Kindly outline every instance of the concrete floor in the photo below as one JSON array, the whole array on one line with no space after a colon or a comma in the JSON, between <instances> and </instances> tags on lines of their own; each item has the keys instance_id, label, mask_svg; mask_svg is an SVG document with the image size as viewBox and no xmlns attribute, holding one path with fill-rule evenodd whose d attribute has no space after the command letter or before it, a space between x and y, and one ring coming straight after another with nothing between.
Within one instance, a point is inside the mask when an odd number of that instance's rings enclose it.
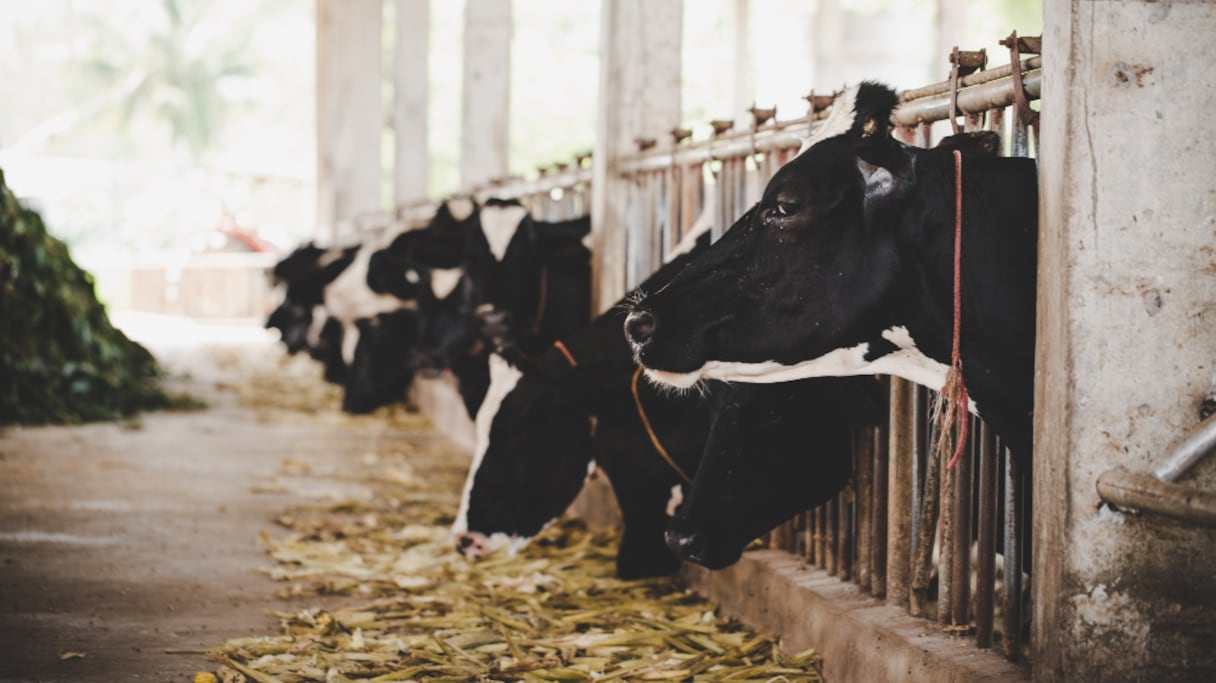
<instances>
[{"instance_id":1,"label":"concrete floor","mask_svg":"<svg viewBox=\"0 0 1216 683\"><path fill-rule=\"evenodd\" d=\"M320 465L357 457L409 436L382 429L359 429L329 420L270 421L241 406L235 394L223 387L240 380L241 368L222 369L214 363L214 344L239 344L246 363L275 358L273 346L261 330L208 328L197 333L160 336L149 328L143 338L177 373L187 369L191 376L178 384L210 402L208 410L187 414L150 414L128 424L12 429L0 435L0 681L190 681L195 672L216 667L198 652L231 637L275 633L278 622L267 612L299 609L272 596L277 585L255 571L270 564L257 541L260 530L273 530L273 517L283 509L321 494L285 487L287 491L257 492L256 488L281 469L284 458L304 459ZM84 658L60 659L69 652L84 652Z\"/></svg>"}]
</instances>

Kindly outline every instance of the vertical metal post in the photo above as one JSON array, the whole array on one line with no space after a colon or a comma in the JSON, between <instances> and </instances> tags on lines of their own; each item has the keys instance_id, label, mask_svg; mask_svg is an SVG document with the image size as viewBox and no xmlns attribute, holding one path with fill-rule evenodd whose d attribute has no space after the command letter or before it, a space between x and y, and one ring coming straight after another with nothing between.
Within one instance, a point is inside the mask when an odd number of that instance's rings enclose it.
<instances>
[{"instance_id":1,"label":"vertical metal post","mask_svg":"<svg viewBox=\"0 0 1216 683\"><path fill-rule=\"evenodd\" d=\"M873 485L871 497L870 535L871 541L871 554L870 568L871 580L870 593L876 597L883 598L887 592L888 540L888 467L889 457L888 450L889 438L888 433L889 423L885 423L871 430L872 441Z\"/></svg>"},{"instance_id":2,"label":"vertical metal post","mask_svg":"<svg viewBox=\"0 0 1216 683\"><path fill-rule=\"evenodd\" d=\"M886 594L888 604L907 608L911 573L911 561L913 529L912 524L917 515L914 497L917 486L914 475L916 420L914 397L918 388L908 380L892 377L890 381L890 404L888 438L888 496L887 518L888 536L887 543Z\"/></svg>"},{"instance_id":3,"label":"vertical metal post","mask_svg":"<svg viewBox=\"0 0 1216 683\"><path fill-rule=\"evenodd\" d=\"M991 646L993 629L993 601L995 574L994 568L995 556L998 466L995 431L981 424L980 435L978 504L978 519L975 608L976 642L979 647L986 648Z\"/></svg>"},{"instance_id":4,"label":"vertical metal post","mask_svg":"<svg viewBox=\"0 0 1216 683\"><path fill-rule=\"evenodd\" d=\"M838 531L837 538L837 558L838 568L837 577L844 581L850 580L853 576L854 542L852 533L853 509L852 503L855 498L855 492L847 487L844 492L838 495L837 512Z\"/></svg>"},{"instance_id":5,"label":"vertical metal post","mask_svg":"<svg viewBox=\"0 0 1216 683\"><path fill-rule=\"evenodd\" d=\"M973 463L978 441L977 437L979 420L968 416L971 421L968 442L956 466L955 495L952 503L954 507L953 559L949 568L952 586L951 593L951 623L962 626L969 623L970 583L970 553L972 533L971 524L973 472Z\"/></svg>"},{"instance_id":6,"label":"vertical metal post","mask_svg":"<svg viewBox=\"0 0 1216 683\"><path fill-rule=\"evenodd\" d=\"M1004 448L1005 469L1004 573L1004 589L1002 633L1004 655L1011 660L1019 658L1021 649L1021 625L1022 563L1020 542L1023 477L1020 468L1008 450Z\"/></svg>"},{"instance_id":7,"label":"vertical metal post","mask_svg":"<svg viewBox=\"0 0 1216 683\"><path fill-rule=\"evenodd\" d=\"M857 559L856 572L856 580L862 590L868 592L872 582L871 569L872 543L871 524L873 485L873 434L871 429L855 429L854 434L854 468L856 485L855 510L857 523L856 534Z\"/></svg>"},{"instance_id":8,"label":"vertical metal post","mask_svg":"<svg viewBox=\"0 0 1216 683\"><path fill-rule=\"evenodd\" d=\"M946 469L951 454L943 453L939 459L935 453L930 453L930 457L937 461L941 477L940 498L940 508L941 526L939 540L938 583L938 608L937 619L939 624L945 625L950 623L953 590L952 571L954 552L953 538L955 525L954 491L957 485L957 469ZM959 430L955 428L955 439Z\"/></svg>"},{"instance_id":9,"label":"vertical metal post","mask_svg":"<svg viewBox=\"0 0 1216 683\"><path fill-rule=\"evenodd\" d=\"M824 518L825 537L824 541L825 559L824 569L829 575L836 576L838 569L838 547L837 543L838 531L838 518L839 514L838 505L839 496L825 503Z\"/></svg>"}]
</instances>

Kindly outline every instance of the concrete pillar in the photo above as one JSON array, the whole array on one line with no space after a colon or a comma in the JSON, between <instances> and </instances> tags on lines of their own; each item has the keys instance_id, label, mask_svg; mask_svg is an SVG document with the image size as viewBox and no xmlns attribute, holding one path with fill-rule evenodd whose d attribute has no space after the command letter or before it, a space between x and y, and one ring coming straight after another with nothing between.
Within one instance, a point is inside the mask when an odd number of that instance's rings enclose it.
<instances>
[{"instance_id":1,"label":"concrete pillar","mask_svg":"<svg viewBox=\"0 0 1216 683\"><path fill-rule=\"evenodd\" d=\"M462 188L468 190L488 180L506 176L508 172L510 93L510 61L512 29L512 3L508 0L467 0L465 10L462 123L460 171Z\"/></svg>"},{"instance_id":2,"label":"concrete pillar","mask_svg":"<svg viewBox=\"0 0 1216 683\"><path fill-rule=\"evenodd\" d=\"M733 7L734 27L734 64L731 115L737 119L737 126L747 126L752 120L749 109L755 102L755 80L756 64L750 38L751 29L750 12L750 0L735 0ZM767 107L769 102L762 105Z\"/></svg>"},{"instance_id":3,"label":"concrete pillar","mask_svg":"<svg viewBox=\"0 0 1216 683\"><path fill-rule=\"evenodd\" d=\"M953 47L957 45L964 50L975 49L981 46L965 44L965 37L967 0L937 0L935 52L932 56L932 67L931 82L948 79L951 67L949 58ZM997 59L998 63L1004 63Z\"/></svg>"},{"instance_id":4,"label":"concrete pillar","mask_svg":"<svg viewBox=\"0 0 1216 683\"><path fill-rule=\"evenodd\" d=\"M428 124L430 21L429 0L396 0L396 41L394 49L394 113L393 117L395 148L394 169L394 201L397 206L424 199L427 195L429 158L428 151Z\"/></svg>"},{"instance_id":5,"label":"concrete pillar","mask_svg":"<svg viewBox=\"0 0 1216 683\"><path fill-rule=\"evenodd\" d=\"M1197 422L1197 409L1216 365L1216 266L1216 129L1210 124L1216 89L1216 3L1073 0L1045 3L1040 236L1034 487L1034 677L1036 681L1216 681L1216 532L1148 516L1134 516L1102 508L1094 488L1097 477L1111 467L1148 474ZM1209 460L1178 482L1211 491L1216 484L1216 462Z\"/></svg>"},{"instance_id":6,"label":"concrete pillar","mask_svg":"<svg viewBox=\"0 0 1216 683\"><path fill-rule=\"evenodd\" d=\"M336 242L352 239L356 236L339 232L341 224L361 214L379 211L381 129L383 122L380 84L381 62L381 0L316 0L316 59L317 207L318 239Z\"/></svg>"},{"instance_id":7,"label":"concrete pillar","mask_svg":"<svg viewBox=\"0 0 1216 683\"><path fill-rule=\"evenodd\" d=\"M636 153L635 139L648 136L667 144L671 139L667 132L681 122L681 65L683 1L655 2L651 0L602 0L599 105L596 142L593 159L592 209L593 261L593 305L597 311L604 311L626 292L625 256L628 183L618 177L621 157Z\"/></svg>"}]
</instances>

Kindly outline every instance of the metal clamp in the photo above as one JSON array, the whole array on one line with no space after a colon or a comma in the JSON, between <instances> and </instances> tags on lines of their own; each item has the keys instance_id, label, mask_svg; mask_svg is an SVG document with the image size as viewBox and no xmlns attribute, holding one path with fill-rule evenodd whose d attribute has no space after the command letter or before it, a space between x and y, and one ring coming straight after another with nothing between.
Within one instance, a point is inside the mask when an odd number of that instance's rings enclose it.
<instances>
[{"instance_id":1,"label":"metal clamp","mask_svg":"<svg viewBox=\"0 0 1216 683\"><path fill-rule=\"evenodd\" d=\"M951 65L950 82L950 114L949 118L953 134L958 134L963 131L958 123L957 118L960 113L957 104L959 78L984 69L987 61L986 50L982 49L978 51L962 51L956 45L952 50L949 60Z\"/></svg>"}]
</instances>

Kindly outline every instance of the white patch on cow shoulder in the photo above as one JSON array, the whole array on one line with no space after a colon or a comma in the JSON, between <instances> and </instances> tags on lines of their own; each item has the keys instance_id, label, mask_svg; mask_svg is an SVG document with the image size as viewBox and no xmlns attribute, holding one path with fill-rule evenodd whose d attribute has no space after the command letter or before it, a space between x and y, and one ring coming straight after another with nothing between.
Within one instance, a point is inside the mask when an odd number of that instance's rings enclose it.
<instances>
[{"instance_id":1,"label":"white patch on cow shoulder","mask_svg":"<svg viewBox=\"0 0 1216 683\"><path fill-rule=\"evenodd\" d=\"M593 234L590 230L588 233L584 235L580 241L582 245L588 250L592 250L595 242Z\"/></svg>"},{"instance_id":2,"label":"white patch on cow shoulder","mask_svg":"<svg viewBox=\"0 0 1216 683\"><path fill-rule=\"evenodd\" d=\"M404 278L408 283L413 284L417 284L422 280L417 270L411 269L407 269L404 274Z\"/></svg>"},{"instance_id":3,"label":"white patch on cow shoulder","mask_svg":"<svg viewBox=\"0 0 1216 683\"><path fill-rule=\"evenodd\" d=\"M845 133L852 128L856 115L855 102L859 90L859 86L851 86L840 93L833 102L829 115L804 141L799 151L799 155L819 142Z\"/></svg>"},{"instance_id":4,"label":"white patch on cow shoulder","mask_svg":"<svg viewBox=\"0 0 1216 683\"><path fill-rule=\"evenodd\" d=\"M329 248L322 252L318 258L317 265L318 268L323 268L333 263L342 257L345 253L345 249L339 248Z\"/></svg>"},{"instance_id":5,"label":"white patch on cow shoulder","mask_svg":"<svg viewBox=\"0 0 1216 683\"><path fill-rule=\"evenodd\" d=\"M354 323L343 323L343 334L341 346L341 353L343 361L347 367L352 366L360 334L359 328Z\"/></svg>"},{"instance_id":6,"label":"white patch on cow shoulder","mask_svg":"<svg viewBox=\"0 0 1216 683\"><path fill-rule=\"evenodd\" d=\"M372 318L380 314L416 307L416 302L403 300L391 294L380 294L372 291L367 283L368 269L372 253L380 249L378 245L366 244L361 247L350 265L324 289L324 302L329 314L345 325L351 325L355 319Z\"/></svg>"},{"instance_id":7,"label":"white patch on cow shoulder","mask_svg":"<svg viewBox=\"0 0 1216 683\"><path fill-rule=\"evenodd\" d=\"M879 374L900 377L937 391L943 388L949 366L923 355L905 326L896 326L883 331L882 337L896 346L897 350L872 360L866 359L870 343L835 350L818 357L789 365L774 361L750 362L709 361L697 370L687 373L675 373L648 369L646 373L652 380L680 389L687 389L703 379L750 383L778 383L818 377L849 376ZM979 415L975 402L971 399L969 407L973 414Z\"/></svg>"},{"instance_id":8,"label":"white patch on cow shoulder","mask_svg":"<svg viewBox=\"0 0 1216 683\"><path fill-rule=\"evenodd\" d=\"M459 222L466 220L475 210L475 204L471 198L467 197L458 197L447 200L446 205L453 219Z\"/></svg>"},{"instance_id":9,"label":"white patch on cow shoulder","mask_svg":"<svg viewBox=\"0 0 1216 683\"><path fill-rule=\"evenodd\" d=\"M493 206L483 208L480 217L481 227L493 255L497 261L501 261L512 239L516 233L521 223L527 215L527 211L524 207L515 205Z\"/></svg>"},{"instance_id":10,"label":"white patch on cow shoulder","mask_svg":"<svg viewBox=\"0 0 1216 683\"><path fill-rule=\"evenodd\" d=\"M516 387L523 373L497 354L491 354L489 360L491 381L488 390L475 418L475 451L462 493L461 501L457 516L452 528L453 534L458 535L468 531L468 517L470 498L475 477L488 448L491 428L503 401Z\"/></svg>"},{"instance_id":11,"label":"white patch on cow shoulder","mask_svg":"<svg viewBox=\"0 0 1216 683\"><path fill-rule=\"evenodd\" d=\"M315 348L320 344L321 334L325 324L329 317L325 307L321 305L314 305L312 311L312 316L306 336L306 340L309 346Z\"/></svg>"},{"instance_id":12,"label":"white patch on cow shoulder","mask_svg":"<svg viewBox=\"0 0 1216 683\"><path fill-rule=\"evenodd\" d=\"M447 298L459 283L463 273L463 268L456 267L447 269L433 269L431 272L431 288L434 295L437 299L443 299Z\"/></svg>"},{"instance_id":13,"label":"white patch on cow shoulder","mask_svg":"<svg viewBox=\"0 0 1216 683\"><path fill-rule=\"evenodd\" d=\"M668 517L674 517L679 507L683 503L684 497L683 488L681 484L677 484L672 487L670 496L666 508L666 513Z\"/></svg>"}]
</instances>

